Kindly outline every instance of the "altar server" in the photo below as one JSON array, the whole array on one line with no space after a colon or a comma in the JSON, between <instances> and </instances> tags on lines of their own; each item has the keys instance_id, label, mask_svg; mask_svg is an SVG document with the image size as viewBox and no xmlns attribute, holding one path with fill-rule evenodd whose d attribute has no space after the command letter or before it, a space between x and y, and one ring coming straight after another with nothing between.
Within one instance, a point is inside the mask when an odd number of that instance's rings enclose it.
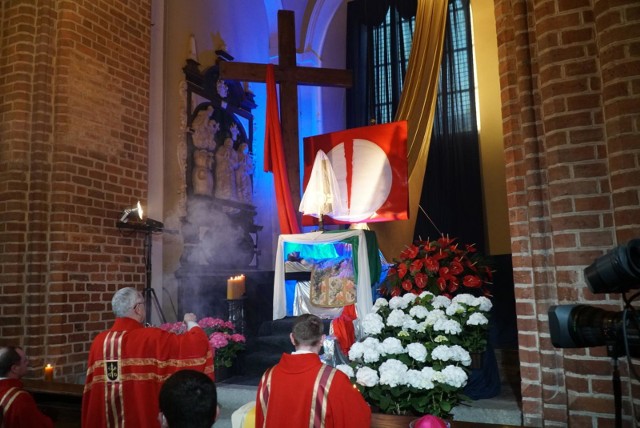
<instances>
[{"instance_id":1,"label":"altar server","mask_svg":"<svg viewBox=\"0 0 640 428\"><path fill-rule=\"evenodd\" d=\"M351 383L346 375L333 367L325 365L320 361L319 354L324 338L322 321L316 315L304 314L297 318L289 338L297 351L290 354L283 354L279 363L269 369L263 374L258 389L256 401L256 427L261 428L281 427L285 426L338 428L339 427L362 428L370 426L371 411L358 390Z\"/></svg>"}]
</instances>

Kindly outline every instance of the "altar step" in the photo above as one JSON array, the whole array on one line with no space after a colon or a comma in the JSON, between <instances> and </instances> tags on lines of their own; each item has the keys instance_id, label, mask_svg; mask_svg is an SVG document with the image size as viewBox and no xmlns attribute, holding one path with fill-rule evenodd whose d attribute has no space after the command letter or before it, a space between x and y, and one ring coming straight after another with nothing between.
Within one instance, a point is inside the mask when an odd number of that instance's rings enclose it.
<instances>
[{"instance_id":1,"label":"altar step","mask_svg":"<svg viewBox=\"0 0 640 428\"><path fill-rule=\"evenodd\" d=\"M282 353L289 353L295 350L291 343L289 335L292 329L296 317L287 317L282 319L262 323L258 331L258 337L247 338L247 346L246 350L239 359L239 370L237 370L235 381L241 384L251 384L255 382L256 385L264 371L277 363L280 359ZM331 320L323 320L325 331L325 335L329 333L330 324Z\"/></svg>"}]
</instances>

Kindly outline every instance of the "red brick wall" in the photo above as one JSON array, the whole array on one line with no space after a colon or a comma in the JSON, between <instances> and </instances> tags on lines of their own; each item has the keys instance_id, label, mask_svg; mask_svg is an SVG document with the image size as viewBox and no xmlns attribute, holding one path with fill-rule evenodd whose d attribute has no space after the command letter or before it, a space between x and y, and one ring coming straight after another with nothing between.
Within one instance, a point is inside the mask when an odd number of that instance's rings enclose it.
<instances>
[{"instance_id":1,"label":"red brick wall","mask_svg":"<svg viewBox=\"0 0 640 428\"><path fill-rule=\"evenodd\" d=\"M139 199L146 201L150 24L150 0L112 0L97 2L93 0L12 0L0 4L0 225L0 343L23 345L31 357L35 377L45 362L55 364L57 378L73 382L84 372L89 344L94 335L107 327L112 319L109 301L114 291L125 285L145 286L142 237L121 233L114 227L119 213Z\"/></svg>"},{"instance_id":2,"label":"red brick wall","mask_svg":"<svg viewBox=\"0 0 640 428\"><path fill-rule=\"evenodd\" d=\"M620 311L622 302L619 295L592 295L586 286L583 269L604 252L635 237L640 237L640 16L640 4L635 0L603 1L535 0L495 0L501 79L509 207L519 332L524 424L528 426L566 426L613 426L614 410L611 363L603 347L556 350L550 343L547 312L549 305L580 302ZM637 382L630 382L626 362L622 361L624 425L633 427L632 412L640 419L640 395Z\"/></svg>"}]
</instances>

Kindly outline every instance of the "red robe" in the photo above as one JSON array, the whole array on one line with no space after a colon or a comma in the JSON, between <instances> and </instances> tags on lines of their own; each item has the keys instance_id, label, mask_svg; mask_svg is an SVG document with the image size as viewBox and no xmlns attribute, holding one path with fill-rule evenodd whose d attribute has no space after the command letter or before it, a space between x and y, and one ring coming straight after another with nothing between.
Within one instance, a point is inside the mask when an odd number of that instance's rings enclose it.
<instances>
[{"instance_id":1,"label":"red robe","mask_svg":"<svg viewBox=\"0 0 640 428\"><path fill-rule=\"evenodd\" d=\"M195 327L184 334L178 335L153 327L145 328L138 322L130 318L117 318L111 329L98 335L91 344L82 404L82 426L86 428L159 428L158 416L159 408L158 399L160 389L165 379L173 373L182 369L191 369L201 371L213 378L213 364L212 355L207 336L201 328Z\"/></svg>"},{"instance_id":2,"label":"red robe","mask_svg":"<svg viewBox=\"0 0 640 428\"><path fill-rule=\"evenodd\" d=\"M28 392L23 389L23 383L17 379L2 379L0 382L0 407L4 412L4 417L2 427L9 428L31 428L35 427L42 428L53 428L54 424L49 417L40 412L33 397Z\"/></svg>"},{"instance_id":3,"label":"red robe","mask_svg":"<svg viewBox=\"0 0 640 428\"><path fill-rule=\"evenodd\" d=\"M315 391L318 395L322 395L314 385L319 372L325 366L320 360L318 355L313 353L303 354L283 354L280 361L272 370L270 378L270 387L266 387L269 375L267 371L263 376L258 387L256 402L256 428L282 427L286 426L295 427L309 427ZM325 383L328 387L328 394L322 411L317 407L316 417L324 412L324 428L365 428L370 426L371 410L358 390L352 385L348 377L340 371L336 370L335 374ZM266 425L264 413L263 405L266 409Z\"/></svg>"}]
</instances>

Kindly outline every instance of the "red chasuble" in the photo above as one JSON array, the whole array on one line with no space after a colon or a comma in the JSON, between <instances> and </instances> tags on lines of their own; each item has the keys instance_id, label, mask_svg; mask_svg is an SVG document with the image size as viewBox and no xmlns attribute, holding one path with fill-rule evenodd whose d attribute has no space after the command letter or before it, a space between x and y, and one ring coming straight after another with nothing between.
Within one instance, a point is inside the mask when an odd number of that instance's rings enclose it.
<instances>
[{"instance_id":1,"label":"red chasuble","mask_svg":"<svg viewBox=\"0 0 640 428\"><path fill-rule=\"evenodd\" d=\"M42 428L53 428L54 424L50 418L39 411L34 399L28 392L23 390L23 385L21 381L17 379L2 379L0 382L0 409L4 411L3 427L12 428L31 428L35 427Z\"/></svg>"},{"instance_id":2,"label":"red chasuble","mask_svg":"<svg viewBox=\"0 0 640 428\"><path fill-rule=\"evenodd\" d=\"M86 428L159 428L158 415L159 410L158 399L160 389L165 379L173 373L182 369L189 369L201 371L213 378L213 364L212 355L206 334L200 327L194 327L185 334L177 335L154 327L145 328L138 322L130 318L117 318L111 329L98 335L93 341L90 351L82 407L82 426Z\"/></svg>"},{"instance_id":3,"label":"red chasuble","mask_svg":"<svg viewBox=\"0 0 640 428\"><path fill-rule=\"evenodd\" d=\"M316 353L307 353L303 354L283 354L279 363L264 374L259 384L256 401L256 428L280 428L285 426L305 428L310 427L341 428L365 428L370 426L371 411L360 393L351 383L345 374L322 363Z\"/></svg>"}]
</instances>

